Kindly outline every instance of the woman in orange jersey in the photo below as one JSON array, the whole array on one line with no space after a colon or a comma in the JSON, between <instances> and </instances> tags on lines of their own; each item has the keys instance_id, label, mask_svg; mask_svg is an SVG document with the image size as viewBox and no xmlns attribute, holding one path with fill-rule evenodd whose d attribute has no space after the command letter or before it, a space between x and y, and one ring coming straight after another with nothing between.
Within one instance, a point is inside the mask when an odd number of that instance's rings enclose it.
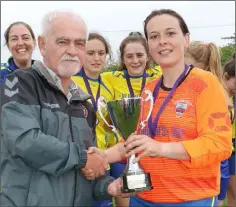
<instances>
[{"instance_id":1,"label":"woman in orange jersey","mask_svg":"<svg viewBox=\"0 0 236 207\"><path fill-rule=\"evenodd\" d=\"M152 181L153 189L149 191L145 191L130 199L130 206L187 207L195 206L202 207L209 207L216 206L216 202L220 189L220 162L230 157L231 151L231 143L232 129L228 112L228 107L223 88L215 76L211 73L185 64L184 55L184 50L188 46L190 36L188 28L185 22L181 16L173 10L165 9L153 11L144 22L144 27L145 35L147 39L151 56L162 68L162 77L147 84L144 90L150 90L153 94L155 102L151 117L143 130L137 129L137 134L131 135L125 143L128 157L138 152L137 162L139 159L145 171L150 173ZM142 118L148 115L149 104L144 103Z\"/></svg>"},{"instance_id":2,"label":"woman in orange jersey","mask_svg":"<svg viewBox=\"0 0 236 207\"><path fill-rule=\"evenodd\" d=\"M228 102L230 112L231 110L231 105L228 90L223 80L220 55L219 51L217 47L214 43L205 43L201 41L192 41L188 46L185 51L185 61L187 64L191 64L206 71L208 71L214 74L218 79L220 81L226 92L226 98ZM227 159L221 162L221 174L220 193L218 196L218 207L221 207L225 201L224 201L226 197L226 193L229 186L230 173L229 170L229 160Z\"/></svg>"}]
</instances>

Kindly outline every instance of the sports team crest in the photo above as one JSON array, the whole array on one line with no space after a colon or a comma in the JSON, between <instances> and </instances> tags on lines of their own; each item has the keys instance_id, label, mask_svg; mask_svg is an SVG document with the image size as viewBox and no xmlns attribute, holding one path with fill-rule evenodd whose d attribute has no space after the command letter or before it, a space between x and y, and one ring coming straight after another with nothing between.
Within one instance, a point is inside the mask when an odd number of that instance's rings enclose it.
<instances>
[{"instance_id":1,"label":"sports team crest","mask_svg":"<svg viewBox=\"0 0 236 207\"><path fill-rule=\"evenodd\" d=\"M177 117L180 117L187 109L189 104L190 106L191 104L191 102L187 100L179 100L175 102L176 106L175 104L175 110Z\"/></svg>"},{"instance_id":2,"label":"sports team crest","mask_svg":"<svg viewBox=\"0 0 236 207\"><path fill-rule=\"evenodd\" d=\"M84 113L84 117L87 118L88 114L88 111L86 107L82 104L81 105Z\"/></svg>"}]
</instances>

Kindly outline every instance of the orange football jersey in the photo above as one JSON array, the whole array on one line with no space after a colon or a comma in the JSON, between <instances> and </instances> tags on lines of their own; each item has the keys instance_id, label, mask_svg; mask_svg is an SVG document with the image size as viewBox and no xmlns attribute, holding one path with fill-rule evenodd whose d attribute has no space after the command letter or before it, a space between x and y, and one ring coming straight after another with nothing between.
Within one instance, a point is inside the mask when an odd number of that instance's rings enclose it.
<instances>
[{"instance_id":1,"label":"orange football jersey","mask_svg":"<svg viewBox=\"0 0 236 207\"><path fill-rule=\"evenodd\" d=\"M228 158L231 153L232 132L229 114L224 92L222 87L214 75L209 72L198 69L193 67L182 82L177 88L161 115L157 125L154 140L161 142L181 142L190 157L189 161L178 160L161 157L154 158L148 157L143 158L140 162L146 172L150 172L152 182L154 189L137 194L141 198L153 202L177 203L213 197L219 194L220 184L220 162ZM170 90L162 85L152 111L152 120L154 119L162 104ZM144 120L148 113L150 102L144 102L141 116ZM159 79L149 82L144 90L148 90L153 91ZM151 135L147 123L145 128L139 131L142 134ZM143 93L141 95L145 98L147 94Z\"/></svg>"}]
</instances>

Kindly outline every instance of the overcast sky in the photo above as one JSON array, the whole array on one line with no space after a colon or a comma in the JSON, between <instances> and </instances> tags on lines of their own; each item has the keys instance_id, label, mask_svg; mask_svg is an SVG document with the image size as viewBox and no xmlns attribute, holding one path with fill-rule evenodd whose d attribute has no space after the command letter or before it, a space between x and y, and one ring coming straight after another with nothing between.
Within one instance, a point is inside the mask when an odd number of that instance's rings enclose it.
<instances>
[{"instance_id":1,"label":"overcast sky","mask_svg":"<svg viewBox=\"0 0 236 207\"><path fill-rule=\"evenodd\" d=\"M4 44L4 39L3 35L7 27L12 23L16 21L24 21L31 25L36 35L40 34L41 30L41 20L44 14L47 12L59 9L72 10L79 13L85 20L90 31L96 31L101 33L111 44L114 55L117 56L118 49L121 42L131 31L139 31L143 32L143 21L152 10L164 8L173 9L181 14L185 20L190 30L191 36L191 40L201 40L207 42L213 42L220 46L227 44L227 40L222 40L221 37L230 36L235 32L235 1L198 1L193 2L187 1L131 1L111 1L107 2L103 1L76 1L60 1L56 2L48 1L1 1L1 62L5 62L10 54L7 47ZM33 55L34 59L42 59L37 48Z\"/></svg>"}]
</instances>

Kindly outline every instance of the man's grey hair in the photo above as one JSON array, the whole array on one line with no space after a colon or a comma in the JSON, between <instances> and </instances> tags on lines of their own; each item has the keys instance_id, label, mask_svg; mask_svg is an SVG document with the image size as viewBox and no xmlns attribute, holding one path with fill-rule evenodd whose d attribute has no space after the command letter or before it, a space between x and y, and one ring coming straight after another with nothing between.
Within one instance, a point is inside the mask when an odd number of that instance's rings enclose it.
<instances>
[{"instance_id":1,"label":"man's grey hair","mask_svg":"<svg viewBox=\"0 0 236 207\"><path fill-rule=\"evenodd\" d=\"M70 10L56 10L58 11L53 11L45 14L43 18L41 27L42 31L42 35L45 36L46 36L47 33L51 26L51 22L56 18L62 16L71 16L72 18L72 19L80 21L84 24L86 31L87 37L88 39L88 30L87 26L85 22L81 16L75 12Z\"/></svg>"}]
</instances>

